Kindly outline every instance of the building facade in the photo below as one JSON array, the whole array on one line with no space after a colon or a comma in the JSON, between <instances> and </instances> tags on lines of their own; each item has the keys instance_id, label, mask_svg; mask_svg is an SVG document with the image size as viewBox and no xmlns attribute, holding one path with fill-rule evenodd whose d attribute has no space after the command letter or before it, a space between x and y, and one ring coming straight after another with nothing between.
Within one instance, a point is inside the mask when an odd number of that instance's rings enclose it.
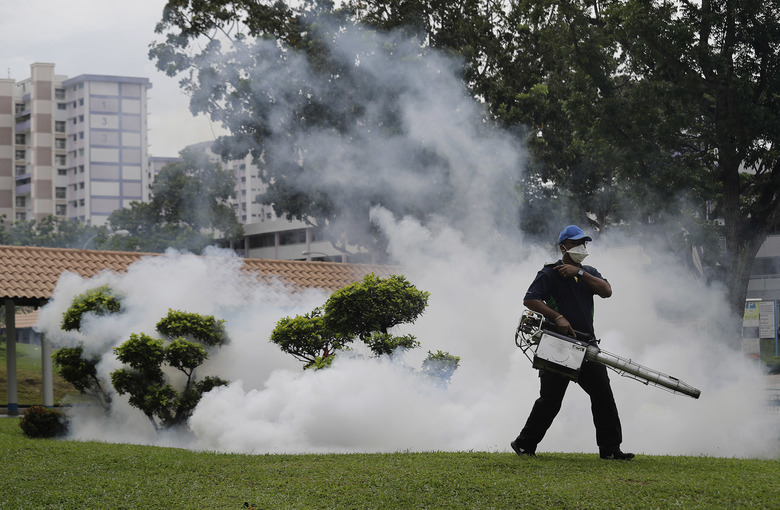
<instances>
[{"instance_id":1,"label":"building facade","mask_svg":"<svg viewBox=\"0 0 780 510\"><path fill-rule=\"evenodd\" d=\"M63 82L67 109L66 133L67 137L67 217L96 225L103 225L112 211L129 206L130 202L148 199L148 187L145 170L148 166L147 89L152 86L146 78L88 75L80 75Z\"/></svg>"},{"instance_id":2,"label":"building facade","mask_svg":"<svg viewBox=\"0 0 780 510\"><path fill-rule=\"evenodd\" d=\"M51 215L102 225L110 213L134 200L148 199L148 187L145 183L147 160L147 89L152 86L146 78L93 75L81 75L74 78L55 74L53 63L36 63L31 65L31 77L22 81L0 80L0 214L5 214L9 221L39 219Z\"/></svg>"}]
</instances>

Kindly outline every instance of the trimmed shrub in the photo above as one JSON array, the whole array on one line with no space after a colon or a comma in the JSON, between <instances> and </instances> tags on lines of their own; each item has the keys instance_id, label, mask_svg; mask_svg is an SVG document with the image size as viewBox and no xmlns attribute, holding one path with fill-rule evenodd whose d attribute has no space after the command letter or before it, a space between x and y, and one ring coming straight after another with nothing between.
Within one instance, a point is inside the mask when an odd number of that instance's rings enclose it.
<instances>
[{"instance_id":1,"label":"trimmed shrub","mask_svg":"<svg viewBox=\"0 0 780 510\"><path fill-rule=\"evenodd\" d=\"M24 415L19 421L19 425L26 436L33 438L51 438L63 436L67 433L68 426L66 414L62 411L39 406L32 406L27 409Z\"/></svg>"}]
</instances>

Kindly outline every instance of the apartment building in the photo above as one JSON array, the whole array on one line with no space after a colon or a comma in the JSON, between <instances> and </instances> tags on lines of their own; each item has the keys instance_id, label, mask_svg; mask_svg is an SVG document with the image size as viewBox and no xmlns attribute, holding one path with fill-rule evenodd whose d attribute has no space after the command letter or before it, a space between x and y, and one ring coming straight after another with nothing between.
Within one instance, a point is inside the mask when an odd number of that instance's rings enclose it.
<instances>
[{"instance_id":1,"label":"apartment building","mask_svg":"<svg viewBox=\"0 0 780 510\"><path fill-rule=\"evenodd\" d=\"M0 214L5 214L9 221L38 219L51 215L102 225L113 210L129 205L130 201L148 199L148 187L145 183L145 169L147 165L147 90L152 86L147 78L94 75L82 75L72 78L56 74L52 63L33 63L30 78L18 82L10 79L0 80Z\"/></svg>"},{"instance_id":2,"label":"apartment building","mask_svg":"<svg viewBox=\"0 0 780 510\"><path fill-rule=\"evenodd\" d=\"M140 78L93 75L80 75L63 82L67 109L66 131L67 135L67 217L102 226L113 211L129 206L130 202L148 199L148 185L145 181L148 156L147 123L147 90L152 86L147 78Z\"/></svg>"}]
</instances>

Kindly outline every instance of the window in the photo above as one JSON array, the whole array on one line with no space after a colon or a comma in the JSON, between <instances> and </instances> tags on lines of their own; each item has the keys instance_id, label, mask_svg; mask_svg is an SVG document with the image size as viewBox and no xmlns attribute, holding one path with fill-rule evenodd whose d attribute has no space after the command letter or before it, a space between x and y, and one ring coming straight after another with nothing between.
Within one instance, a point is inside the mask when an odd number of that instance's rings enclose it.
<instances>
[{"instance_id":1,"label":"window","mask_svg":"<svg viewBox=\"0 0 780 510\"><path fill-rule=\"evenodd\" d=\"M63 166L67 165L67 157L64 155L55 155L57 167L58 166Z\"/></svg>"},{"instance_id":2,"label":"window","mask_svg":"<svg viewBox=\"0 0 780 510\"><path fill-rule=\"evenodd\" d=\"M58 110L66 110L67 108L67 103L59 103L57 104Z\"/></svg>"},{"instance_id":3,"label":"window","mask_svg":"<svg viewBox=\"0 0 780 510\"><path fill-rule=\"evenodd\" d=\"M55 132L62 133L66 132L66 122L64 121L55 121Z\"/></svg>"},{"instance_id":4,"label":"window","mask_svg":"<svg viewBox=\"0 0 780 510\"><path fill-rule=\"evenodd\" d=\"M66 197L66 187L56 187L55 190L55 198L60 199L65 199Z\"/></svg>"},{"instance_id":5,"label":"window","mask_svg":"<svg viewBox=\"0 0 780 510\"><path fill-rule=\"evenodd\" d=\"M15 159L20 160L24 160L26 155L26 151L24 150L16 150L15 153Z\"/></svg>"},{"instance_id":6,"label":"window","mask_svg":"<svg viewBox=\"0 0 780 510\"><path fill-rule=\"evenodd\" d=\"M24 196L17 196L15 199L16 207L23 208L26 206L26 197Z\"/></svg>"},{"instance_id":7,"label":"window","mask_svg":"<svg viewBox=\"0 0 780 510\"><path fill-rule=\"evenodd\" d=\"M63 168L59 168L58 171L58 175L65 176L67 176L68 170L69 169Z\"/></svg>"},{"instance_id":8,"label":"window","mask_svg":"<svg viewBox=\"0 0 780 510\"><path fill-rule=\"evenodd\" d=\"M274 233L265 233L267 234L254 235L248 237L249 249L259 248L264 248L271 247L275 246L275 237Z\"/></svg>"},{"instance_id":9,"label":"window","mask_svg":"<svg viewBox=\"0 0 780 510\"><path fill-rule=\"evenodd\" d=\"M301 244L306 242L306 233L305 229L300 229L298 230L287 231L280 234L280 245L284 245Z\"/></svg>"},{"instance_id":10,"label":"window","mask_svg":"<svg viewBox=\"0 0 780 510\"><path fill-rule=\"evenodd\" d=\"M55 99L60 100L65 99L65 89L63 88L55 88Z\"/></svg>"},{"instance_id":11,"label":"window","mask_svg":"<svg viewBox=\"0 0 780 510\"><path fill-rule=\"evenodd\" d=\"M15 106L15 114L18 115L24 112L25 111L25 107L24 103L16 103Z\"/></svg>"},{"instance_id":12,"label":"window","mask_svg":"<svg viewBox=\"0 0 780 510\"><path fill-rule=\"evenodd\" d=\"M751 276L755 277L780 275L780 257L756 257L754 260L751 270Z\"/></svg>"},{"instance_id":13,"label":"window","mask_svg":"<svg viewBox=\"0 0 780 510\"><path fill-rule=\"evenodd\" d=\"M67 205L65 204L57 204L55 207L55 214L58 216L65 216L67 213Z\"/></svg>"},{"instance_id":14,"label":"window","mask_svg":"<svg viewBox=\"0 0 780 510\"><path fill-rule=\"evenodd\" d=\"M19 145L24 145L26 142L26 135L24 134L16 134L15 137L15 143Z\"/></svg>"},{"instance_id":15,"label":"window","mask_svg":"<svg viewBox=\"0 0 780 510\"><path fill-rule=\"evenodd\" d=\"M56 139L55 140L55 145L56 149L66 149L66 139L62 138L58 138Z\"/></svg>"},{"instance_id":16,"label":"window","mask_svg":"<svg viewBox=\"0 0 780 510\"><path fill-rule=\"evenodd\" d=\"M25 221L26 219L26 213L22 212L17 212L15 216L16 220L19 221Z\"/></svg>"},{"instance_id":17,"label":"window","mask_svg":"<svg viewBox=\"0 0 780 510\"><path fill-rule=\"evenodd\" d=\"M16 165L15 170L15 175L18 176L24 175L26 172L26 166L22 165Z\"/></svg>"}]
</instances>

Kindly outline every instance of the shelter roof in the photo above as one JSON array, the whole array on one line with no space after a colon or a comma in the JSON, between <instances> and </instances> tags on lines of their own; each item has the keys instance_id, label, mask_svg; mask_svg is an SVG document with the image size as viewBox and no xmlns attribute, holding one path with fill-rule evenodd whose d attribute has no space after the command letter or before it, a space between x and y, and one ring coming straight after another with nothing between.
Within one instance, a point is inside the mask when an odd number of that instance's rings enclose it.
<instances>
[{"instance_id":1,"label":"shelter roof","mask_svg":"<svg viewBox=\"0 0 780 510\"><path fill-rule=\"evenodd\" d=\"M161 254L55 248L6 246L0 245L0 299L11 298L17 306L39 306L50 298L62 273L67 271L75 273L87 278L98 274L103 271L124 272L129 266L145 257L155 257ZM385 276L393 272L394 267L385 265L258 259L243 259L242 270L255 277L261 282L280 281L295 290L318 288L334 291L361 279L365 274L374 273Z\"/></svg>"}]
</instances>

